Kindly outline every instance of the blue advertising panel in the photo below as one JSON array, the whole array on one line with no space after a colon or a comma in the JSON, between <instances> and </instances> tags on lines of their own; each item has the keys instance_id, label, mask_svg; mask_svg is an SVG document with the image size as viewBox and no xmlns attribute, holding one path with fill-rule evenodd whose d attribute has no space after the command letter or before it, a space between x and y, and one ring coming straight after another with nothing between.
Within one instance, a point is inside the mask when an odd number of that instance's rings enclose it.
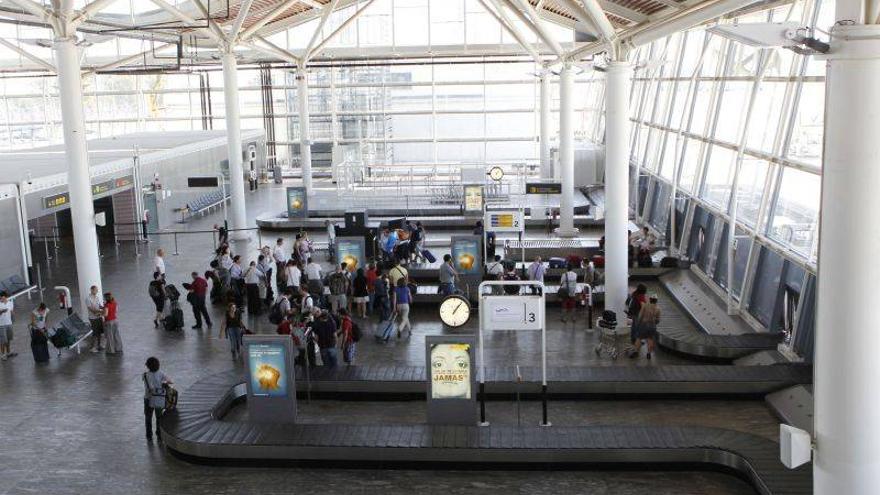
<instances>
[{"instance_id":1,"label":"blue advertising panel","mask_svg":"<svg viewBox=\"0 0 880 495\"><path fill-rule=\"evenodd\" d=\"M366 263L365 252L365 242L363 238L359 237L338 237L336 240L337 258L340 263L344 262L348 271L354 272L359 268L365 268Z\"/></svg>"},{"instance_id":2,"label":"blue advertising panel","mask_svg":"<svg viewBox=\"0 0 880 495\"><path fill-rule=\"evenodd\" d=\"M452 244L451 254L453 259L454 266L460 275L481 275L483 262L482 259L481 241L480 236L467 235L465 236L452 236L451 240Z\"/></svg>"},{"instance_id":3,"label":"blue advertising panel","mask_svg":"<svg viewBox=\"0 0 880 495\"><path fill-rule=\"evenodd\" d=\"M303 218L307 217L308 208L306 190L302 187L287 187L287 206L288 218Z\"/></svg>"},{"instance_id":4,"label":"blue advertising panel","mask_svg":"<svg viewBox=\"0 0 880 495\"><path fill-rule=\"evenodd\" d=\"M286 361L285 346L279 343L252 343L248 348L248 362L250 369L250 385L255 397L286 397L288 393L287 366Z\"/></svg>"}]
</instances>

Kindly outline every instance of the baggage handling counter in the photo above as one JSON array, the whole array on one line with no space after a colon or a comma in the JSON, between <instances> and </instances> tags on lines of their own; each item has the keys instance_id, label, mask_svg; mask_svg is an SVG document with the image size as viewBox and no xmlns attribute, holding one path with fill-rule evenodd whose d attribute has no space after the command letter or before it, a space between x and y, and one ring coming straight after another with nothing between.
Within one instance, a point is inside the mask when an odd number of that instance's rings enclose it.
<instances>
[{"instance_id":1,"label":"baggage handling counter","mask_svg":"<svg viewBox=\"0 0 880 495\"><path fill-rule=\"evenodd\" d=\"M596 426L592 427L557 427L386 425L362 426L334 424L303 424L275 425L221 420L226 412L247 394L238 373L233 371L207 377L183 392L177 409L161 419L162 438L169 449L188 458L201 461L248 460L346 462L421 465L427 468L495 464L539 467L544 464L568 465L573 469L587 465L649 465L654 469L694 466L698 468L731 470L750 482L761 495L812 493L812 467L810 463L790 471L779 462L779 444L748 433L705 427Z\"/></svg>"}]
</instances>

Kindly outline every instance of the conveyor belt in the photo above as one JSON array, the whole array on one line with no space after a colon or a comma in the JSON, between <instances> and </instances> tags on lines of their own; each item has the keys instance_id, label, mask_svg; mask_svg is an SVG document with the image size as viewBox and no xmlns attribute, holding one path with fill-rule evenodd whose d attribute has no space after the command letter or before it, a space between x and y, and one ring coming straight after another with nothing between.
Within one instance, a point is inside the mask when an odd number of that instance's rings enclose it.
<instances>
[{"instance_id":1,"label":"conveyor belt","mask_svg":"<svg viewBox=\"0 0 880 495\"><path fill-rule=\"evenodd\" d=\"M711 335L700 329L698 320L691 317L684 305L688 301L678 301L674 294L655 284L650 284L649 290L654 290L660 293L661 321L658 327L658 342L661 346L681 353L699 357L731 361L759 351L776 349L781 339L781 334L755 333L739 335Z\"/></svg>"},{"instance_id":2,"label":"conveyor belt","mask_svg":"<svg viewBox=\"0 0 880 495\"><path fill-rule=\"evenodd\" d=\"M653 396L748 395L762 396L794 385L812 383L812 366L800 364L767 366L687 365L640 367L631 366L559 367L547 368L550 396L625 395ZM320 394L354 396L368 395L374 399L398 397L402 395L424 395L426 388L424 366L364 365L340 367L335 369L315 368L310 371L311 391ZM515 367L486 367L486 395L512 394L518 391L524 394L538 394L542 388L540 367L520 367L523 383L516 383ZM299 369L297 385L300 391L306 390L304 372Z\"/></svg>"},{"instance_id":3,"label":"conveyor belt","mask_svg":"<svg viewBox=\"0 0 880 495\"><path fill-rule=\"evenodd\" d=\"M294 425L264 424L220 420L230 407L246 393L235 371L208 377L181 394L177 410L166 414L161 421L163 439L167 447L180 454L201 459L264 459L297 461L368 462L419 464L435 468L446 464L479 466L491 463L516 465L567 464L647 464L658 469L668 466L692 465L733 469L748 479L760 494L803 494L812 492L811 464L788 471L778 460L779 444L751 434L714 428L696 427L599 426L589 427L557 427L382 425L373 426L300 424Z\"/></svg>"}]
</instances>

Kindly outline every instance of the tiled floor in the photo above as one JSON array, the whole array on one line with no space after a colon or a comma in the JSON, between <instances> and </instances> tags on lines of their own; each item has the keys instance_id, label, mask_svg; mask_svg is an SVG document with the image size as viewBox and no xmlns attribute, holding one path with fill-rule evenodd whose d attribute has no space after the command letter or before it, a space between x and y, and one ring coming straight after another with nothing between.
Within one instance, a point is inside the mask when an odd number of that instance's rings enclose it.
<instances>
[{"instance_id":1,"label":"tiled floor","mask_svg":"<svg viewBox=\"0 0 880 495\"><path fill-rule=\"evenodd\" d=\"M192 465L171 456L159 446L144 443L140 375L146 357L155 354L182 391L202 375L235 367L215 329L171 334L153 328L146 288L152 268L152 254L136 257L131 246L121 246L118 256L112 244L104 244L102 265L105 290L113 291L118 299L125 354L113 356L66 353L39 367L32 361L23 323L35 300L18 299L15 349L20 355L0 365L0 494L48 493L52 494L255 493L474 493L495 493L734 494L753 493L743 481L722 474L691 472L587 472L358 470L356 466L266 468ZM710 425L743 429L771 436L776 424L761 402L713 401L596 401L553 404L551 411L572 425L607 421ZM432 310L426 309L414 312L415 332L411 340L381 345L367 339L359 354L360 361L423 364L423 336L444 332ZM324 402L302 405L305 416L323 420L350 418L387 422L414 421L423 404L348 403ZM597 359L591 349L596 336L582 327L562 329L559 322L548 317L548 354L550 366L611 365L609 359ZM210 234L178 235L178 256L174 256L173 236L149 245L150 249L165 246L171 282L180 283L192 269L204 270L212 243ZM533 365L540 359L537 334L496 334L487 338L487 362ZM71 243L65 242L55 259L42 269L45 286L76 285ZM250 216L277 208L284 203L284 188L270 187L248 196ZM653 366L665 363L684 364L686 360L660 352L655 360L618 360L617 365ZM515 405L500 403L491 405L505 421L515 421ZM176 227L207 230L223 213ZM236 252L255 253L257 241L237 243ZM252 325L259 331L272 331L263 317ZM523 405L523 416L534 416L535 404ZM189 308L185 307L188 326L192 324ZM54 294L46 292L45 297L54 304ZM264 244L277 236L269 234ZM54 309L52 320L61 312Z\"/></svg>"}]
</instances>

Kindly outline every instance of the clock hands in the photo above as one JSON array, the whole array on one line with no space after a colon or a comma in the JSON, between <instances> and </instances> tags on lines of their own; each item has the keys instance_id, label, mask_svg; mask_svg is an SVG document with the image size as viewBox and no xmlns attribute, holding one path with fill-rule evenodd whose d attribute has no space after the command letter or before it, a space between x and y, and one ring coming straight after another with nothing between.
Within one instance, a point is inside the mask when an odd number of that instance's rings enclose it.
<instances>
[{"instance_id":1,"label":"clock hands","mask_svg":"<svg viewBox=\"0 0 880 495\"><path fill-rule=\"evenodd\" d=\"M460 302L453 311L452 314L454 315L458 310L464 303L465 302Z\"/></svg>"}]
</instances>

